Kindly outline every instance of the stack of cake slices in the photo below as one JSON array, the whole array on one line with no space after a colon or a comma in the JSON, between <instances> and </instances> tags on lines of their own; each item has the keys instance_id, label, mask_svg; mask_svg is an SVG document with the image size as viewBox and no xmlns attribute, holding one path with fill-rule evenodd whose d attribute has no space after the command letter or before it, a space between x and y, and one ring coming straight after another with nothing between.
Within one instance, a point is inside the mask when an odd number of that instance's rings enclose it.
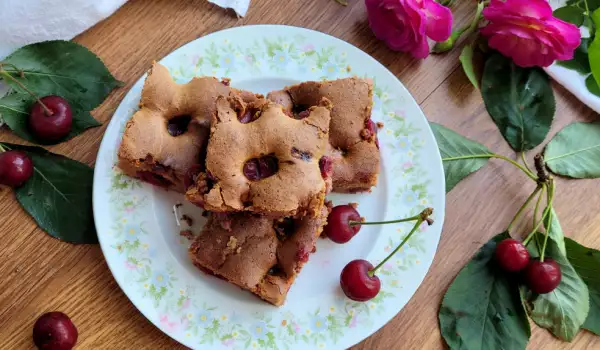
<instances>
[{"instance_id":1,"label":"stack of cake slices","mask_svg":"<svg viewBox=\"0 0 600 350\"><path fill-rule=\"evenodd\" d=\"M319 82L305 82L264 96L230 87L230 81L207 77L198 77L185 84L176 84L165 67L156 62L149 72L143 88L139 109L127 123L118 155L120 168L128 175L166 189L183 193L188 201L209 212L208 222L196 236L189 249L189 257L198 268L247 290L274 305L282 305L295 278L316 248L316 241L326 224L330 208L325 197L330 192L354 193L368 191L377 184L380 162L375 123L371 119L372 83L367 79L351 78Z\"/></svg>"}]
</instances>

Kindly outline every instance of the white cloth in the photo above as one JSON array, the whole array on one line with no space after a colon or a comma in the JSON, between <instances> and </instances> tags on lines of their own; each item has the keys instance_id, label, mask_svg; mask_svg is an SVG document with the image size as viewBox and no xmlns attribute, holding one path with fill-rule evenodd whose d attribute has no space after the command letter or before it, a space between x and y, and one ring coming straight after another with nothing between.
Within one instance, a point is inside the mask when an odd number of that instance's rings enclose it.
<instances>
[{"instance_id":1,"label":"white cloth","mask_svg":"<svg viewBox=\"0 0 600 350\"><path fill-rule=\"evenodd\" d=\"M600 113L600 97L593 94L588 90L585 84L585 76L576 71L565 68L556 64L554 64L544 70L555 80L562 85L581 101L592 109L598 113ZM567 0L550 0L551 6L555 9L564 6ZM586 29L582 28L582 35L585 37L589 36Z\"/></svg>"},{"instance_id":2,"label":"white cloth","mask_svg":"<svg viewBox=\"0 0 600 350\"><path fill-rule=\"evenodd\" d=\"M18 48L31 43L58 39L69 40L110 15L128 0L0 0L0 60ZM244 16L248 9L250 0L208 0L222 7L231 8L240 16ZM0 85L0 96L4 95L6 88ZM4 123L0 117L0 126Z\"/></svg>"}]
</instances>

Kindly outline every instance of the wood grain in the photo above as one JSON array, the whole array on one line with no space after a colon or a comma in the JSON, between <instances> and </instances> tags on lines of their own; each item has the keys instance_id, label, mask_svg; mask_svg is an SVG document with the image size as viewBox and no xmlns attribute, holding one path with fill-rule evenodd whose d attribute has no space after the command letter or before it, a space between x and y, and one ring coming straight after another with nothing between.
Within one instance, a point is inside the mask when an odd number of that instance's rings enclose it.
<instances>
[{"instance_id":1,"label":"wood grain","mask_svg":"<svg viewBox=\"0 0 600 350\"><path fill-rule=\"evenodd\" d=\"M425 60L414 60L408 56L392 52L376 40L368 28L364 2L355 0L347 7L341 7L332 0L292 1L254 0L246 18L239 19L231 12L198 0L132 0L111 17L74 39L99 55L118 79L127 85L116 91L92 114L105 124L51 150L93 165L107 123L124 95L155 59L159 59L185 43L209 33L234 26L269 23L306 27L336 36L364 50L389 68L407 86L430 120L439 122L483 143L499 153L514 156L485 111L480 95L471 86L458 65L458 50L439 56L431 56ZM80 330L78 349L175 349L183 347L162 333L143 317L120 290L109 271L98 246L73 246L50 238L23 212L8 189L1 189L0 194L0 275L3 279L0 295L0 338L4 349L32 349L31 330L35 319L45 311L60 310L70 315ZM533 186L526 177L509 165L493 159L488 166L461 183L448 195L446 218L441 242L434 262L424 282L406 307L389 324L353 349L441 349L445 347L438 328L437 311L444 292L456 274L483 242L504 229ZM600 248L600 225L598 181L559 179L556 207L566 234L591 247ZM558 105L553 133L574 120L589 121L599 118L560 86L555 86ZM529 348L578 349L600 348L600 338L582 331L571 344L559 342L535 326ZM456 23L469 22L475 2L461 1L455 8ZM20 142L6 130L1 130L0 141Z\"/></svg>"}]
</instances>

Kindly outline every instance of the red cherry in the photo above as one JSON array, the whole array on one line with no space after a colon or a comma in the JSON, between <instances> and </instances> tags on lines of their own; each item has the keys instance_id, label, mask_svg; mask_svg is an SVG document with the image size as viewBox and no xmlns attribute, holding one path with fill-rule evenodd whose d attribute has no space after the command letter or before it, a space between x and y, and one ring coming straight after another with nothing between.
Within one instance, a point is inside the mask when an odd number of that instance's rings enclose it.
<instances>
[{"instance_id":1,"label":"red cherry","mask_svg":"<svg viewBox=\"0 0 600 350\"><path fill-rule=\"evenodd\" d=\"M33 163L30 157L22 151L13 150L0 153L0 184L12 187L19 187L29 179L33 174Z\"/></svg>"},{"instance_id":2,"label":"red cherry","mask_svg":"<svg viewBox=\"0 0 600 350\"><path fill-rule=\"evenodd\" d=\"M271 155L269 155L259 158L254 158L249 160L244 164L243 169L244 174L249 180L253 181L257 181L271 176L278 172L278 162L277 158Z\"/></svg>"},{"instance_id":3,"label":"red cherry","mask_svg":"<svg viewBox=\"0 0 600 350\"><path fill-rule=\"evenodd\" d=\"M517 272L522 270L527 267L530 257L528 250L521 242L513 239L505 239L498 244L495 251L495 258L497 263L503 270L511 272Z\"/></svg>"},{"instance_id":4,"label":"red cherry","mask_svg":"<svg viewBox=\"0 0 600 350\"><path fill-rule=\"evenodd\" d=\"M361 225L356 225L350 226L349 221L362 221L360 215L353 205L340 205L334 207L329 215L327 224L324 228L323 233L333 241L333 242L342 244L349 241L357 234L361 227Z\"/></svg>"},{"instance_id":5,"label":"red cherry","mask_svg":"<svg viewBox=\"0 0 600 350\"><path fill-rule=\"evenodd\" d=\"M561 272L560 267L557 262L552 259L548 258L543 261L536 260L531 260L525 270L525 279L528 286L532 291L538 294L544 294L553 291L560 283L562 275Z\"/></svg>"},{"instance_id":6,"label":"red cherry","mask_svg":"<svg viewBox=\"0 0 600 350\"><path fill-rule=\"evenodd\" d=\"M70 350L75 346L78 336L78 331L68 316L61 312L48 312L50 313L43 314L35 323L33 330L33 339L35 344L39 349L50 350Z\"/></svg>"},{"instance_id":7,"label":"red cherry","mask_svg":"<svg viewBox=\"0 0 600 350\"><path fill-rule=\"evenodd\" d=\"M345 295L352 300L362 302L367 301L375 297L381 289L381 283L379 277L368 275L369 271L373 269L373 265L369 262L361 259L357 259L352 261L345 266L341 273L340 280L341 287Z\"/></svg>"},{"instance_id":8,"label":"red cherry","mask_svg":"<svg viewBox=\"0 0 600 350\"><path fill-rule=\"evenodd\" d=\"M332 176L331 175L333 170L333 163L331 157L327 156L322 156L319 161L319 165L321 173L323 179L327 179Z\"/></svg>"},{"instance_id":9,"label":"red cherry","mask_svg":"<svg viewBox=\"0 0 600 350\"><path fill-rule=\"evenodd\" d=\"M35 102L31 110L29 120L29 126L32 132L40 139L46 141L56 141L62 139L70 133L72 126L72 112L69 103L63 98L59 96L45 96L39 100L52 112L50 116L40 102Z\"/></svg>"}]
</instances>

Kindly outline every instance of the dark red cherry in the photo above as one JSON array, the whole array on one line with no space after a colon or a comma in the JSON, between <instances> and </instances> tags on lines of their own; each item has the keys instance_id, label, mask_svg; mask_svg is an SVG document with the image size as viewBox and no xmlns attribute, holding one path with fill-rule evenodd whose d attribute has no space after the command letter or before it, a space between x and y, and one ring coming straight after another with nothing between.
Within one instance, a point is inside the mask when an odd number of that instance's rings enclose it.
<instances>
[{"instance_id":1,"label":"dark red cherry","mask_svg":"<svg viewBox=\"0 0 600 350\"><path fill-rule=\"evenodd\" d=\"M530 260L530 256L526 247L519 241L512 239L505 239L496 246L495 253L495 259L497 263L503 270L511 272L517 272L526 268Z\"/></svg>"},{"instance_id":2,"label":"dark red cherry","mask_svg":"<svg viewBox=\"0 0 600 350\"><path fill-rule=\"evenodd\" d=\"M244 164L243 171L244 175L251 181L255 181L269 177L275 174L278 170L278 162L277 158L271 155L270 155L259 158L254 158L249 160Z\"/></svg>"},{"instance_id":3,"label":"dark red cherry","mask_svg":"<svg viewBox=\"0 0 600 350\"><path fill-rule=\"evenodd\" d=\"M525 278L527 286L534 292L538 294L544 294L553 291L560 283L562 276L560 268L557 262L547 257L543 262L538 260L531 260L525 270Z\"/></svg>"},{"instance_id":4,"label":"dark red cherry","mask_svg":"<svg viewBox=\"0 0 600 350\"><path fill-rule=\"evenodd\" d=\"M362 302L367 301L375 297L380 290L381 286L380 280L376 275L370 276L369 271L373 269L373 265L369 261L358 259L352 261L345 266L341 273L340 280L341 287L345 295L352 300Z\"/></svg>"},{"instance_id":5,"label":"dark red cherry","mask_svg":"<svg viewBox=\"0 0 600 350\"><path fill-rule=\"evenodd\" d=\"M180 136L186 132L190 123L192 119L190 115L183 115L170 119L167 124L167 130L170 135L174 137Z\"/></svg>"},{"instance_id":6,"label":"dark red cherry","mask_svg":"<svg viewBox=\"0 0 600 350\"><path fill-rule=\"evenodd\" d=\"M21 151L11 150L1 153L0 154L0 184L12 187L19 187L29 179L33 174L34 169L32 160L28 155Z\"/></svg>"},{"instance_id":7,"label":"dark red cherry","mask_svg":"<svg viewBox=\"0 0 600 350\"><path fill-rule=\"evenodd\" d=\"M39 317L34 326L33 331L33 340L38 349L51 350L70 350L75 346L78 336L78 331L68 316L61 312L49 312Z\"/></svg>"},{"instance_id":8,"label":"dark red cherry","mask_svg":"<svg viewBox=\"0 0 600 350\"><path fill-rule=\"evenodd\" d=\"M333 167L333 163L331 158L327 156L320 157L319 164L320 169L323 179L327 179L332 176Z\"/></svg>"},{"instance_id":9,"label":"dark red cherry","mask_svg":"<svg viewBox=\"0 0 600 350\"><path fill-rule=\"evenodd\" d=\"M334 242L339 243L345 243L352 239L353 236L357 234L361 227L361 225L356 225L350 226L350 221L355 221L360 222L362 220L354 205L341 205L333 207L328 217L327 224L322 232Z\"/></svg>"},{"instance_id":10,"label":"dark red cherry","mask_svg":"<svg viewBox=\"0 0 600 350\"><path fill-rule=\"evenodd\" d=\"M238 120L242 123L244 124L249 123L258 119L261 115L261 110L256 108L247 108L242 116L238 116Z\"/></svg>"},{"instance_id":11,"label":"dark red cherry","mask_svg":"<svg viewBox=\"0 0 600 350\"><path fill-rule=\"evenodd\" d=\"M40 139L46 141L57 141L67 136L70 132L72 128L72 111L68 101L61 97L52 95L41 98L40 100L48 110L45 109L39 101L34 103L29 116L29 127L34 134Z\"/></svg>"}]
</instances>

